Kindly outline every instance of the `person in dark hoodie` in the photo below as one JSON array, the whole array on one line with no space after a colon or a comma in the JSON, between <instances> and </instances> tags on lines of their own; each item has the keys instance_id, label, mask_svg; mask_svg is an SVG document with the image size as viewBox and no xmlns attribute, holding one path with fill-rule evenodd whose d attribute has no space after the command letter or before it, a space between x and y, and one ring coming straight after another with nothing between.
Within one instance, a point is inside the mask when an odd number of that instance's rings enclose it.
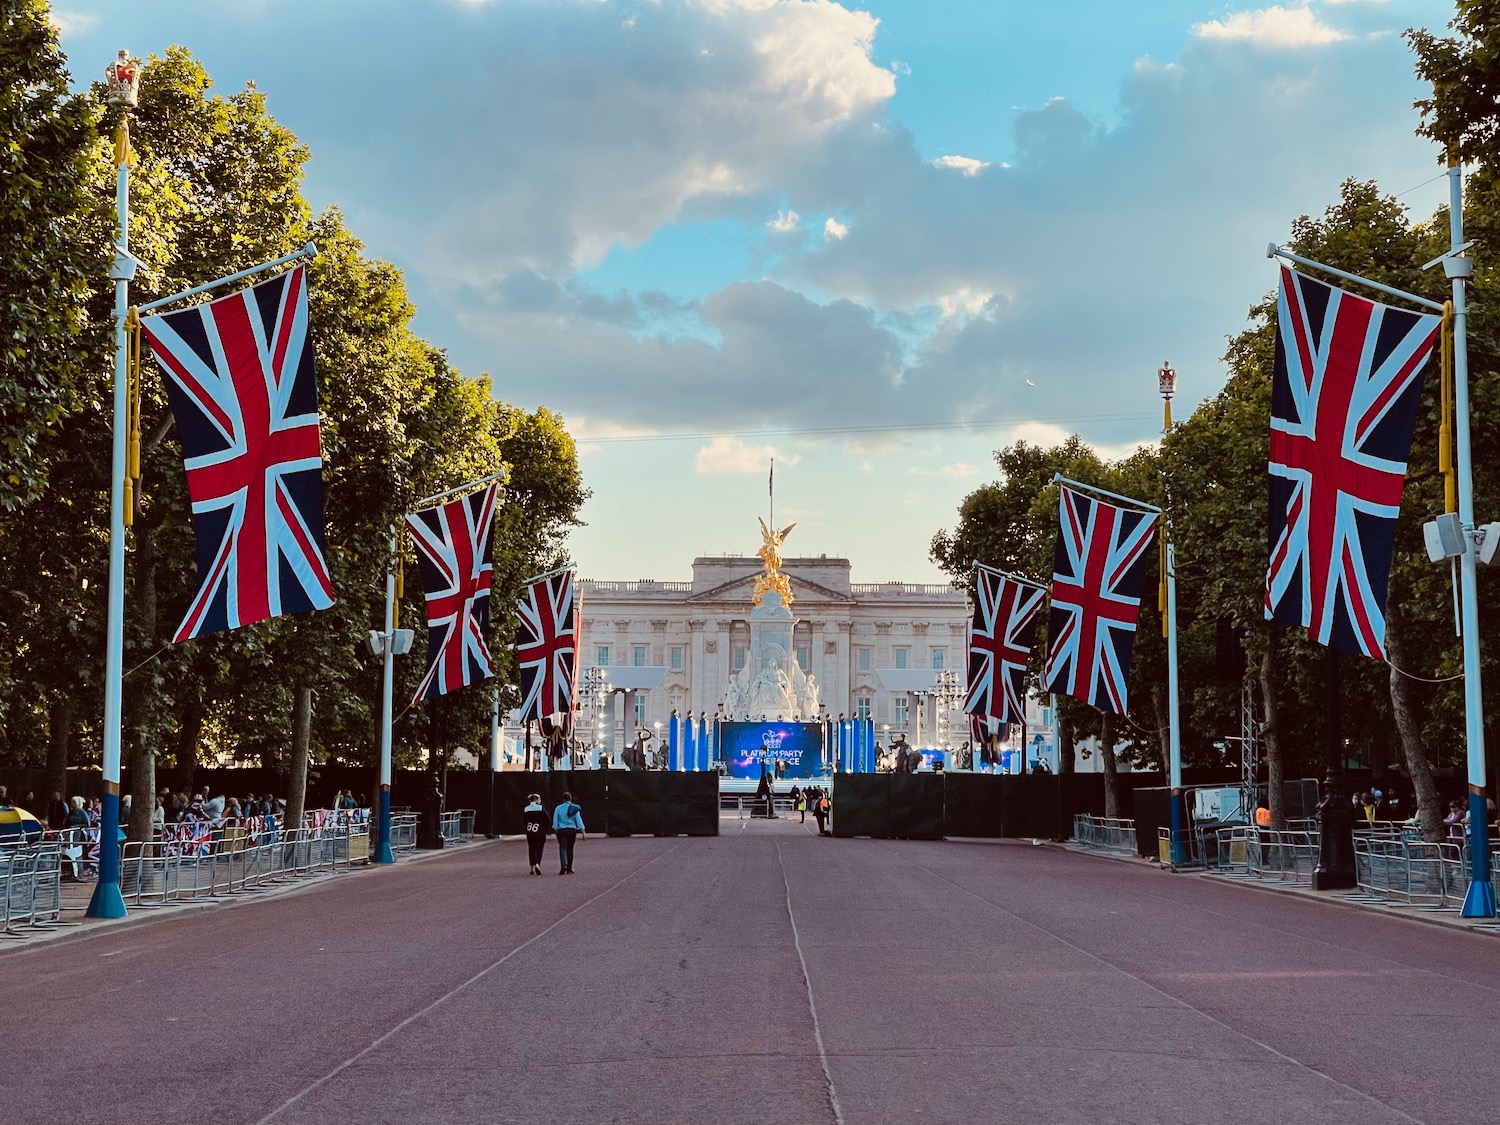
<instances>
[{"instance_id":1,"label":"person in dark hoodie","mask_svg":"<svg viewBox=\"0 0 1500 1125\"><path fill-rule=\"evenodd\" d=\"M540 794L529 794L528 802L523 811L529 860L529 873L533 875L541 875L541 865L549 824L549 816L540 801Z\"/></svg>"}]
</instances>

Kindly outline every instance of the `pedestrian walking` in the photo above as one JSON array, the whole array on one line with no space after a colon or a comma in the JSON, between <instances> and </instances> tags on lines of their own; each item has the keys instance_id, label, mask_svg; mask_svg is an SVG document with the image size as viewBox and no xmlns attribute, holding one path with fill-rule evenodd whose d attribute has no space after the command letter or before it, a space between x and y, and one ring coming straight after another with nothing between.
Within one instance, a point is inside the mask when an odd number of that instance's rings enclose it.
<instances>
[{"instance_id":1,"label":"pedestrian walking","mask_svg":"<svg viewBox=\"0 0 1500 1125\"><path fill-rule=\"evenodd\" d=\"M564 792L561 801L554 812L553 821L553 831L557 838L560 862L560 874L569 875L574 873L572 866L575 841L584 837L585 829L580 806L573 802L570 792Z\"/></svg>"},{"instance_id":2,"label":"pedestrian walking","mask_svg":"<svg viewBox=\"0 0 1500 1125\"><path fill-rule=\"evenodd\" d=\"M548 817L544 807L541 803L539 794L533 793L528 796L528 802L523 811L529 860L529 873L533 875L542 875L541 866L548 829Z\"/></svg>"},{"instance_id":3,"label":"pedestrian walking","mask_svg":"<svg viewBox=\"0 0 1500 1125\"><path fill-rule=\"evenodd\" d=\"M794 807L801 815L800 823L805 823L808 797L810 791L804 792L800 786L794 785L789 795Z\"/></svg>"}]
</instances>

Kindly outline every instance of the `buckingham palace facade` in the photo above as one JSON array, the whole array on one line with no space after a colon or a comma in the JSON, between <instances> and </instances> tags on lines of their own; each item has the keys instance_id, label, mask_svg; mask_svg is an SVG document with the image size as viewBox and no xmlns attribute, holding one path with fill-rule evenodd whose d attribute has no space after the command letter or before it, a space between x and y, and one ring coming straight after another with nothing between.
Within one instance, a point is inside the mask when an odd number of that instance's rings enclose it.
<instances>
[{"instance_id":1,"label":"buckingham palace facade","mask_svg":"<svg viewBox=\"0 0 1500 1125\"><path fill-rule=\"evenodd\" d=\"M790 579L793 596L792 646L796 663L820 685L822 705L828 715L871 718L881 727L911 736L919 719L918 707L926 696L927 722L932 722L930 687L942 671L956 670L962 680L969 609L966 593L950 584L855 583L848 558L785 558L781 569ZM672 713L715 716L728 684L750 658L753 587L763 564L758 557L701 557L694 560L691 581L577 581L581 627L578 650L580 671L605 667L613 685L645 684L611 708L611 727L664 725Z\"/></svg>"}]
</instances>

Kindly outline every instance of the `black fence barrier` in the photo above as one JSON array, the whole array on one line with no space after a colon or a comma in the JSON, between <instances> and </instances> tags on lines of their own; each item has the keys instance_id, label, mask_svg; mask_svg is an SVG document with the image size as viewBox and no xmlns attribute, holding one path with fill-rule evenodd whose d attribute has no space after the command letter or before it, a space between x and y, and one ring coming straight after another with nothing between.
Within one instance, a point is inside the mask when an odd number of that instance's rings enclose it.
<instances>
[{"instance_id":1,"label":"black fence barrier","mask_svg":"<svg viewBox=\"0 0 1500 1125\"><path fill-rule=\"evenodd\" d=\"M890 834L889 790L892 774L862 774L836 773L834 777L832 803L833 807L832 832L837 837L857 837L888 838Z\"/></svg>"},{"instance_id":2,"label":"black fence barrier","mask_svg":"<svg viewBox=\"0 0 1500 1125\"><path fill-rule=\"evenodd\" d=\"M546 772L502 772L496 776L496 808L500 834L511 835L524 831L522 813L528 793L539 793L550 816L566 790L580 806L588 832L614 836L647 835L718 835L718 776L711 773L689 773L579 770Z\"/></svg>"},{"instance_id":3,"label":"black fence barrier","mask_svg":"<svg viewBox=\"0 0 1500 1125\"><path fill-rule=\"evenodd\" d=\"M998 838L1004 836L1003 825L1000 777L980 774L953 773L943 776L943 836L950 837Z\"/></svg>"},{"instance_id":4,"label":"black fence barrier","mask_svg":"<svg viewBox=\"0 0 1500 1125\"><path fill-rule=\"evenodd\" d=\"M943 837L944 807L944 777L937 774L891 774L888 801L890 827L889 834L892 838L937 840Z\"/></svg>"}]
</instances>

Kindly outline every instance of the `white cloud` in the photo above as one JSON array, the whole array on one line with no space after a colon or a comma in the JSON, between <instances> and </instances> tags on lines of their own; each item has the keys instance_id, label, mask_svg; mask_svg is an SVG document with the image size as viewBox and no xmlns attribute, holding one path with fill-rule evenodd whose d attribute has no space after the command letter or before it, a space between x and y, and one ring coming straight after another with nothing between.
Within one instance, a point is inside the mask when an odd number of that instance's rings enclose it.
<instances>
[{"instance_id":1,"label":"white cloud","mask_svg":"<svg viewBox=\"0 0 1500 1125\"><path fill-rule=\"evenodd\" d=\"M97 24L97 17L91 14L70 12L60 10L56 10L51 13L51 21L61 35L66 36L83 33L92 29Z\"/></svg>"},{"instance_id":2,"label":"white cloud","mask_svg":"<svg viewBox=\"0 0 1500 1125\"><path fill-rule=\"evenodd\" d=\"M826 241L839 241L847 236L850 227L829 216L824 223L824 236Z\"/></svg>"},{"instance_id":3,"label":"white cloud","mask_svg":"<svg viewBox=\"0 0 1500 1125\"><path fill-rule=\"evenodd\" d=\"M989 167L989 163L974 158L957 155L946 155L937 158L932 162L936 167L960 171L964 176L973 176L983 169Z\"/></svg>"},{"instance_id":4,"label":"white cloud","mask_svg":"<svg viewBox=\"0 0 1500 1125\"><path fill-rule=\"evenodd\" d=\"M1308 7L1289 8L1274 5L1264 9L1234 13L1226 19L1207 21L1193 26L1192 34L1205 39L1249 42L1260 46L1275 48L1298 48L1320 46L1348 39L1349 34L1322 22Z\"/></svg>"},{"instance_id":5,"label":"white cloud","mask_svg":"<svg viewBox=\"0 0 1500 1125\"><path fill-rule=\"evenodd\" d=\"M768 228L774 233L788 233L797 229L800 223L800 218L797 212L793 210L785 210L778 213L776 218L767 224Z\"/></svg>"},{"instance_id":6,"label":"white cloud","mask_svg":"<svg viewBox=\"0 0 1500 1125\"><path fill-rule=\"evenodd\" d=\"M957 316L973 316L983 313L994 298L994 293L964 286L951 293L940 296L938 300L938 306L944 318L951 318Z\"/></svg>"},{"instance_id":7,"label":"white cloud","mask_svg":"<svg viewBox=\"0 0 1500 1125\"><path fill-rule=\"evenodd\" d=\"M709 444L699 449L695 457L695 470L700 475L734 473L768 473L771 459L785 465L794 465L801 459L796 455L787 453L777 446L768 444L748 444L737 436L720 436L712 439Z\"/></svg>"},{"instance_id":8,"label":"white cloud","mask_svg":"<svg viewBox=\"0 0 1500 1125\"><path fill-rule=\"evenodd\" d=\"M907 470L910 475L948 479L965 479L980 476L981 470L978 466L960 462L934 468L912 467Z\"/></svg>"}]
</instances>

